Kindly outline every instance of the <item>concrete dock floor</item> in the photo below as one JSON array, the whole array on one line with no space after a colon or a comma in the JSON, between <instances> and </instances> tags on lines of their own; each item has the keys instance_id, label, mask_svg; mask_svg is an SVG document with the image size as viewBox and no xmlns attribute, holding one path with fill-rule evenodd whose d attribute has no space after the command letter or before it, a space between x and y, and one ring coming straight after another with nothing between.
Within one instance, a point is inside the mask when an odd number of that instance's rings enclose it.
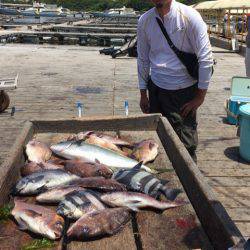
<instances>
[{"instance_id":1,"label":"concrete dock floor","mask_svg":"<svg viewBox=\"0 0 250 250\"><path fill-rule=\"evenodd\" d=\"M130 114L140 114L137 84L136 59L127 58L112 59L108 56L99 55L98 48L94 47L63 46L49 45L45 46L35 45L9 45L0 45L0 78L12 77L19 73L19 85L17 90L9 92L11 99L11 106L6 112L0 115L0 164L8 154L10 148L14 142L25 120L49 118L70 118L76 116L76 102L81 101L84 105L84 115L113 115L124 114L124 101L128 99ZM236 135L237 128L225 123L226 116L223 105L226 98L230 96L230 85L232 76L245 76L244 58L239 55L214 47L214 55L218 62L205 103L199 111L199 132L200 142L198 150L198 166L213 189L219 200L223 203L229 214L241 231L244 236L250 237L250 165L242 160L238 156L239 139ZM12 105L16 107L16 113L13 118L10 115Z\"/></svg>"}]
</instances>

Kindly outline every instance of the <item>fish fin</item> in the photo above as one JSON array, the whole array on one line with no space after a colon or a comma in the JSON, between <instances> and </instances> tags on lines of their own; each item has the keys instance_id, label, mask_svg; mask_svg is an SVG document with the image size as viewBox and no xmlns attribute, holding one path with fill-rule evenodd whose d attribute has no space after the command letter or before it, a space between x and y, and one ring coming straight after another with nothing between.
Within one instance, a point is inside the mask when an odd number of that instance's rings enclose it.
<instances>
[{"instance_id":1,"label":"fish fin","mask_svg":"<svg viewBox=\"0 0 250 250\"><path fill-rule=\"evenodd\" d=\"M37 164L41 169L45 169L45 165L43 164L46 163L42 161L42 162L37 163Z\"/></svg>"},{"instance_id":2,"label":"fish fin","mask_svg":"<svg viewBox=\"0 0 250 250\"><path fill-rule=\"evenodd\" d=\"M20 218L17 220L18 224L18 228L23 231L23 230L27 230L28 228L26 222L21 218Z\"/></svg>"},{"instance_id":3,"label":"fish fin","mask_svg":"<svg viewBox=\"0 0 250 250\"><path fill-rule=\"evenodd\" d=\"M24 212L29 216L33 217L34 218L42 216L42 214L37 212L33 210L26 209Z\"/></svg>"},{"instance_id":4,"label":"fish fin","mask_svg":"<svg viewBox=\"0 0 250 250\"><path fill-rule=\"evenodd\" d=\"M158 169L151 169L151 172L149 173L157 174L161 174L169 172L173 172L176 170L172 169L164 169L160 168L162 169L156 168ZM150 172L148 170L145 171Z\"/></svg>"},{"instance_id":5,"label":"fish fin","mask_svg":"<svg viewBox=\"0 0 250 250\"><path fill-rule=\"evenodd\" d=\"M86 140L80 139L78 141L77 139L74 143L79 146L83 145L81 144ZM73 144L73 143L72 142L72 144Z\"/></svg>"},{"instance_id":6,"label":"fish fin","mask_svg":"<svg viewBox=\"0 0 250 250\"><path fill-rule=\"evenodd\" d=\"M149 149L152 150L154 146L154 144L155 143L151 142L149 144Z\"/></svg>"},{"instance_id":7,"label":"fish fin","mask_svg":"<svg viewBox=\"0 0 250 250\"><path fill-rule=\"evenodd\" d=\"M84 133L83 131L81 135L82 140L86 140L90 135L95 134L94 131L88 131L86 132ZM79 134L78 133L78 135L79 135Z\"/></svg>"},{"instance_id":8,"label":"fish fin","mask_svg":"<svg viewBox=\"0 0 250 250\"><path fill-rule=\"evenodd\" d=\"M47 191L47 189L45 185L42 186L37 189L38 194L39 193L42 193L46 191Z\"/></svg>"},{"instance_id":9,"label":"fish fin","mask_svg":"<svg viewBox=\"0 0 250 250\"><path fill-rule=\"evenodd\" d=\"M164 186L168 183L170 182L168 181L170 180L160 179L161 184Z\"/></svg>"},{"instance_id":10,"label":"fish fin","mask_svg":"<svg viewBox=\"0 0 250 250\"><path fill-rule=\"evenodd\" d=\"M96 157L95 161L96 163L101 164L101 163Z\"/></svg>"},{"instance_id":11,"label":"fish fin","mask_svg":"<svg viewBox=\"0 0 250 250\"><path fill-rule=\"evenodd\" d=\"M127 205L128 208L135 212L139 212L141 210L139 208L134 205L130 204L132 205Z\"/></svg>"},{"instance_id":12,"label":"fish fin","mask_svg":"<svg viewBox=\"0 0 250 250\"><path fill-rule=\"evenodd\" d=\"M158 190L157 192L152 192L147 194L157 200L159 200L160 196L162 193L162 192Z\"/></svg>"},{"instance_id":13,"label":"fish fin","mask_svg":"<svg viewBox=\"0 0 250 250\"><path fill-rule=\"evenodd\" d=\"M133 171L140 170L143 164L142 160L141 162L140 162L131 169Z\"/></svg>"},{"instance_id":14,"label":"fish fin","mask_svg":"<svg viewBox=\"0 0 250 250\"><path fill-rule=\"evenodd\" d=\"M145 164L142 168L142 170L143 170L149 173L153 174L157 174L162 173L157 170L153 169L149 167L146 167Z\"/></svg>"},{"instance_id":15,"label":"fish fin","mask_svg":"<svg viewBox=\"0 0 250 250\"><path fill-rule=\"evenodd\" d=\"M170 189L165 188L161 189L161 190L163 194L164 194L167 199L172 201L176 199L175 198L179 195L178 194L182 193L182 190L180 189Z\"/></svg>"}]
</instances>

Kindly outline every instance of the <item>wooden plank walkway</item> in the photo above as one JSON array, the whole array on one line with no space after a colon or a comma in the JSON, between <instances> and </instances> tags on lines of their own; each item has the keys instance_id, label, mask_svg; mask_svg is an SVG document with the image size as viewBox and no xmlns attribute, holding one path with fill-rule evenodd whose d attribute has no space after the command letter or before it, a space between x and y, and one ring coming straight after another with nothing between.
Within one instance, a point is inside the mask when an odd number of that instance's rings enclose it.
<instances>
[{"instance_id":1,"label":"wooden plank walkway","mask_svg":"<svg viewBox=\"0 0 250 250\"><path fill-rule=\"evenodd\" d=\"M19 73L20 80L18 89L10 93L11 99L11 107L5 113L0 115L0 164L8 154L9 149L12 145L25 120L39 118L39 119L56 117L69 118L76 116L76 102L81 100L84 104L84 115L113 115L124 114L124 101L129 100L130 115L140 113L138 102L139 95L137 87L136 60L129 58L112 59L108 56L99 55L98 48L90 47L19 45L0 45L0 53L1 77L10 77ZM250 215L249 211L250 201L250 169L249 164L241 160L238 155L239 139L236 135L236 127L224 123L225 113L223 107L223 102L230 94L230 84L232 76L237 75L245 76L244 58L236 54L230 53L221 49L214 48L218 63L205 103L199 113L199 128L200 144L198 150L198 165L212 187L217 197L224 205L230 215L239 227L245 237L250 237ZM16 107L16 113L14 117L9 116L12 106Z\"/></svg>"}]
</instances>

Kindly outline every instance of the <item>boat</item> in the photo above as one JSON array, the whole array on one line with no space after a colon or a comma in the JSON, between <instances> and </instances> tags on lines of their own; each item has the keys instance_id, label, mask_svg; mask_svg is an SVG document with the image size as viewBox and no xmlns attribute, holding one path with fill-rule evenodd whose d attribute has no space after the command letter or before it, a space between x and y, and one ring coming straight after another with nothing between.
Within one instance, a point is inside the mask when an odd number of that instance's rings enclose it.
<instances>
[{"instance_id":1,"label":"boat","mask_svg":"<svg viewBox=\"0 0 250 250\"><path fill-rule=\"evenodd\" d=\"M30 8L29 8L25 10L21 11L21 15L26 16L39 16L39 11L36 9L32 7Z\"/></svg>"},{"instance_id":2,"label":"boat","mask_svg":"<svg viewBox=\"0 0 250 250\"><path fill-rule=\"evenodd\" d=\"M111 9L105 12L103 12L111 16L136 16L136 13L133 8L127 8L124 6L121 8L117 8Z\"/></svg>"},{"instance_id":3,"label":"boat","mask_svg":"<svg viewBox=\"0 0 250 250\"><path fill-rule=\"evenodd\" d=\"M70 15L70 10L67 9L62 7L63 6L58 7L57 5L34 2L32 7L20 12L23 16L27 16L50 17L66 17L69 13Z\"/></svg>"},{"instance_id":4,"label":"boat","mask_svg":"<svg viewBox=\"0 0 250 250\"><path fill-rule=\"evenodd\" d=\"M20 11L17 9L4 7L0 7L0 14L7 15L20 15Z\"/></svg>"},{"instance_id":5,"label":"boat","mask_svg":"<svg viewBox=\"0 0 250 250\"><path fill-rule=\"evenodd\" d=\"M110 9L106 11L102 12L94 12L91 14L95 17L137 17L137 13L135 12L133 8L127 8L124 6L121 8L116 8Z\"/></svg>"},{"instance_id":6,"label":"boat","mask_svg":"<svg viewBox=\"0 0 250 250\"><path fill-rule=\"evenodd\" d=\"M70 12L69 10L62 7L63 6L57 7L57 5L52 5L46 4L44 8L40 9L40 16L47 17L66 17Z\"/></svg>"}]
</instances>

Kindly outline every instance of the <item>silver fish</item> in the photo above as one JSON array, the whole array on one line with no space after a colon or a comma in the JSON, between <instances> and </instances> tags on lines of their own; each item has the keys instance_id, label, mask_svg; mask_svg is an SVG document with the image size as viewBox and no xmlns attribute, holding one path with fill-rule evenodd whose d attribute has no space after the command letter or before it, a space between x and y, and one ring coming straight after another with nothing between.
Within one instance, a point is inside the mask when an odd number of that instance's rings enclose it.
<instances>
[{"instance_id":1,"label":"silver fish","mask_svg":"<svg viewBox=\"0 0 250 250\"><path fill-rule=\"evenodd\" d=\"M184 205L185 203L180 202L166 201L158 201L155 199L145 194L133 192L113 192L115 193L105 194L101 195L100 198L104 203L112 207L126 207L134 211L138 211L142 208L153 208L161 210L164 210Z\"/></svg>"},{"instance_id":2,"label":"silver fish","mask_svg":"<svg viewBox=\"0 0 250 250\"><path fill-rule=\"evenodd\" d=\"M58 206L57 211L58 214L66 217L72 219L78 219L85 214L91 212L104 209L106 208L104 204L100 201L99 196L94 192L90 190L83 190L79 191L75 191L67 195L64 200L60 202Z\"/></svg>"},{"instance_id":3,"label":"silver fish","mask_svg":"<svg viewBox=\"0 0 250 250\"><path fill-rule=\"evenodd\" d=\"M111 209L106 209L92 212L84 215L71 226L67 232L67 236L71 239L82 240L87 240L96 237L109 236L118 233L125 225L130 219L130 215L128 210L124 208L115 208Z\"/></svg>"},{"instance_id":4,"label":"silver fish","mask_svg":"<svg viewBox=\"0 0 250 250\"><path fill-rule=\"evenodd\" d=\"M65 186L61 187L53 188L41 194L36 197L36 201L37 201L41 203L49 203L51 204L58 203L63 200L65 199L66 195L74 191L86 190L85 188L78 186L72 185L68 185L70 186Z\"/></svg>"},{"instance_id":5,"label":"silver fish","mask_svg":"<svg viewBox=\"0 0 250 250\"><path fill-rule=\"evenodd\" d=\"M40 206L35 205L26 203L21 201L15 200L15 206L11 213L15 219L18 223L21 230L28 230L53 240L61 238L63 230L64 224L64 219L60 216L56 214L53 210Z\"/></svg>"},{"instance_id":6,"label":"silver fish","mask_svg":"<svg viewBox=\"0 0 250 250\"><path fill-rule=\"evenodd\" d=\"M51 158L52 153L49 147L45 144L41 142L34 140L30 141L29 142L26 146L26 153L28 157L29 161L38 163L43 162L45 162Z\"/></svg>"},{"instance_id":7,"label":"silver fish","mask_svg":"<svg viewBox=\"0 0 250 250\"><path fill-rule=\"evenodd\" d=\"M169 200L174 200L176 197L181 191L180 189L169 189L164 185L168 182L166 181L160 181L158 178L151 174L147 172L139 170L141 169L141 167L142 163L138 163L133 169L129 170L120 170L114 173L112 178L125 185L126 185L127 189L130 190L144 193L156 198L162 194Z\"/></svg>"},{"instance_id":8,"label":"silver fish","mask_svg":"<svg viewBox=\"0 0 250 250\"><path fill-rule=\"evenodd\" d=\"M58 170L45 170L41 172L37 172L27 176L19 180L14 188L12 192L12 194L17 195L19 194L24 195L28 195L37 194L45 191L49 189L50 188L52 188L64 185L74 180L80 179L81 178L75 175L71 174L70 174L62 170L56 169Z\"/></svg>"},{"instance_id":9,"label":"silver fish","mask_svg":"<svg viewBox=\"0 0 250 250\"><path fill-rule=\"evenodd\" d=\"M137 161L107 149L94 145L88 144L84 142L65 141L60 143L56 145L51 145L51 149L54 153L67 159L75 159L75 158L87 160L91 162L98 162L102 164L106 165L112 168L116 168L129 169L133 168L138 163ZM140 167L148 172L154 173L155 171L144 165Z\"/></svg>"},{"instance_id":10,"label":"silver fish","mask_svg":"<svg viewBox=\"0 0 250 250\"><path fill-rule=\"evenodd\" d=\"M87 139L85 141L86 143L96 145L104 148L109 149L123 155L125 155L125 152L124 152L116 145L110 142L109 141L99 137L97 135L93 134L89 135Z\"/></svg>"}]
</instances>

